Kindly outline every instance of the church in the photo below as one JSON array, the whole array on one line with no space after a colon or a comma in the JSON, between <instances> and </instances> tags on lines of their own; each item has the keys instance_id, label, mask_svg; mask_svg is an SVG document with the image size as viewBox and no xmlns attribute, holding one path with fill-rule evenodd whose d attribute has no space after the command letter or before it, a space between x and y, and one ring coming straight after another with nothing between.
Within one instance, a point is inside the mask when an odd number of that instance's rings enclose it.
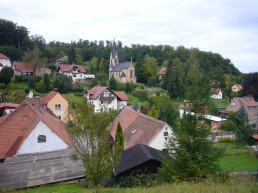
<instances>
[{"instance_id":1,"label":"church","mask_svg":"<svg viewBox=\"0 0 258 193\"><path fill-rule=\"evenodd\" d=\"M132 63L132 60L131 62L119 63L119 61L118 54L116 49L116 45L115 40L112 47L110 58L109 73L109 78L110 80L113 76L118 82L123 83L128 83L126 82L132 83L136 83L135 69Z\"/></svg>"}]
</instances>

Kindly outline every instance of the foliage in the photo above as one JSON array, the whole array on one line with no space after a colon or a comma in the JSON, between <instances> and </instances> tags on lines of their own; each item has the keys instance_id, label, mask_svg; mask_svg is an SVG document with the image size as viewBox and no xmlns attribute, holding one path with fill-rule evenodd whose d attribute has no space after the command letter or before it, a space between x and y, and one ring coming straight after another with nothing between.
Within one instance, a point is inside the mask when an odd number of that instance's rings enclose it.
<instances>
[{"instance_id":1,"label":"foliage","mask_svg":"<svg viewBox=\"0 0 258 193\"><path fill-rule=\"evenodd\" d=\"M0 46L0 53L2 53L7 56L9 57L12 62L16 61L20 61L24 55L24 52L20 49L16 48L12 46Z\"/></svg>"},{"instance_id":2,"label":"foliage","mask_svg":"<svg viewBox=\"0 0 258 193\"><path fill-rule=\"evenodd\" d=\"M123 132L120 122L119 122L117 126L115 138L114 145L114 157L113 157L114 165L115 167L118 163L119 165L121 154L123 152L124 148L124 139Z\"/></svg>"},{"instance_id":3,"label":"foliage","mask_svg":"<svg viewBox=\"0 0 258 193\"><path fill-rule=\"evenodd\" d=\"M75 49L72 45L68 52L68 62L71 64L75 64L76 62L76 54Z\"/></svg>"},{"instance_id":4,"label":"foliage","mask_svg":"<svg viewBox=\"0 0 258 193\"><path fill-rule=\"evenodd\" d=\"M24 57L22 58L23 62L24 62L31 66L33 69L34 74L37 75L36 72L40 70L41 68L41 67L45 66L45 65L47 61L47 59L43 57L41 52L39 48L36 48L31 51L30 50L26 52Z\"/></svg>"},{"instance_id":5,"label":"foliage","mask_svg":"<svg viewBox=\"0 0 258 193\"><path fill-rule=\"evenodd\" d=\"M243 91L242 89L241 94L242 96L246 96L250 95L253 96L257 101L258 99L258 72L253 72L255 73L250 73L245 75L243 81L242 86L243 84Z\"/></svg>"},{"instance_id":6,"label":"foliage","mask_svg":"<svg viewBox=\"0 0 258 193\"><path fill-rule=\"evenodd\" d=\"M117 82L115 78L114 77L111 77L110 81L109 79L109 88L112 90L117 90Z\"/></svg>"},{"instance_id":7,"label":"foliage","mask_svg":"<svg viewBox=\"0 0 258 193\"><path fill-rule=\"evenodd\" d=\"M42 79L45 85L46 89L46 91L49 91L50 89L50 76L46 73L44 74Z\"/></svg>"},{"instance_id":8,"label":"foliage","mask_svg":"<svg viewBox=\"0 0 258 193\"><path fill-rule=\"evenodd\" d=\"M37 83L35 87L35 90L40 93L43 93L48 91L46 86L44 82L45 81L41 81Z\"/></svg>"},{"instance_id":9,"label":"foliage","mask_svg":"<svg viewBox=\"0 0 258 193\"><path fill-rule=\"evenodd\" d=\"M6 87L7 87L11 80L14 74L14 70L10 67L3 67L1 71L0 72L0 82L4 83Z\"/></svg>"},{"instance_id":10,"label":"foliage","mask_svg":"<svg viewBox=\"0 0 258 193\"><path fill-rule=\"evenodd\" d=\"M139 171L135 171L130 174L131 175L119 177L117 183L119 187L124 188L134 188L149 187L153 187L158 185L161 183L159 183L157 174L141 173Z\"/></svg>"},{"instance_id":11,"label":"foliage","mask_svg":"<svg viewBox=\"0 0 258 193\"><path fill-rule=\"evenodd\" d=\"M86 181L94 184L97 189L101 186L104 180L109 178L112 170L112 148L110 142L110 135L106 128L111 121L115 118L117 112L113 111L96 113L93 112L93 106L88 103L86 99L84 99L76 105L75 111L73 115L73 121L74 125L71 127L69 129L70 136L73 142L76 153L75 155L82 160L84 168L84 172L86 177Z\"/></svg>"},{"instance_id":12,"label":"foliage","mask_svg":"<svg viewBox=\"0 0 258 193\"><path fill-rule=\"evenodd\" d=\"M236 116L237 123L236 132L236 136L235 136L237 140L242 142L247 143L250 136L250 135L255 133L255 129L249 124L248 116L247 112L246 112L244 107L243 106L237 111Z\"/></svg>"},{"instance_id":13,"label":"foliage","mask_svg":"<svg viewBox=\"0 0 258 193\"><path fill-rule=\"evenodd\" d=\"M223 151L213 147L213 141L209 137L211 133L210 127L204 120L203 116L204 112L203 107L209 104L209 95L208 80L204 81L206 78L198 66L198 61L193 58L188 74L188 85L186 88L186 98L190 103L188 111L193 112L193 114L185 114L174 129L174 136L170 136L168 143L166 144L169 152L173 160L171 162L163 161L163 168L160 173L165 177L164 173L167 169L166 177L168 181L179 180L197 180L215 174L221 170L218 164L219 158L223 155Z\"/></svg>"},{"instance_id":14,"label":"foliage","mask_svg":"<svg viewBox=\"0 0 258 193\"><path fill-rule=\"evenodd\" d=\"M60 93L68 93L66 92L71 91L73 82L72 77L61 74L54 76L54 80L52 84L52 88L57 88Z\"/></svg>"}]
</instances>

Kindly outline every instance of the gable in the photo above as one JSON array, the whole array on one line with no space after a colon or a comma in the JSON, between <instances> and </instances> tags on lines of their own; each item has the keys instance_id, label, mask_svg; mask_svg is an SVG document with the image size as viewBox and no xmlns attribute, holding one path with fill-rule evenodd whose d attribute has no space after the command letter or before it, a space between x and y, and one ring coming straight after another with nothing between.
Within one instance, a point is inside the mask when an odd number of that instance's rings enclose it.
<instances>
[{"instance_id":1,"label":"gable","mask_svg":"<svg viewBox=\"0 0 258 193\"><path fill-rule=\"evenodd\" d=\"M68 145L57 135L45 124L41 121L40 121L23 142L18 150L16 155L21 154L35 153L39 153L51 151L59 150L68 148ZM40 143L39 144L38 139L39 135L46 136L46 142Z\"/></svg>"},{"instance_id":2,"label":"gable","mask_svg":"<svg viewBox=\"0 0 258 193\"><path fill-rule=\"evenodd\" d=\"M50 99L47 103L47 107L51 109L52 110L54 110L55 106L55 104L60 104L65 107L61 109L68 108L68 101L59 93L58 93Z\"/></svg>"}]
</instances>

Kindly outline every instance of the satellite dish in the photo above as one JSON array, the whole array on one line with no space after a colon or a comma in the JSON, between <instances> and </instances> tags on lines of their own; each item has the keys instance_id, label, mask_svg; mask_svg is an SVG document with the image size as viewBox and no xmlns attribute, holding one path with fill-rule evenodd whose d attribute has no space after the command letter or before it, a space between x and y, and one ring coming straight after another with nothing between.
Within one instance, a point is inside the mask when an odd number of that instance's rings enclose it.
<instances>
[{"instance_id":1,"label":"satellite dish","mask_svg":"<svg viewBox=\"0 0 258 193\"><path fill-rule=\"evenodd\" d=\"M28 96L30 97L28 98L33 98L33 93L34 92L30 91Z\"/></svg>"}]
</instances>

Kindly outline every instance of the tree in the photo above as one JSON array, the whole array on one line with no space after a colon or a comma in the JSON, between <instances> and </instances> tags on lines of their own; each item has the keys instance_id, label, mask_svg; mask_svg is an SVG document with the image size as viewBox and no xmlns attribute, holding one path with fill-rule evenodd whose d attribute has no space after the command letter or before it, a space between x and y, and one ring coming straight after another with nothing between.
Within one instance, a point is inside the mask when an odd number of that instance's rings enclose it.
<instances>
[{"instance_id":1,"label":"tree","mask_svg":"<svg viewBox=\"0 0 258 193\"><path fill-rule=\"evenodd\" d=\"M117 126L116 135L115 134L114 150L114 165L115 167L118 163L119 165L121 154L123 152L124 148L124 139L123 132L120 122L119 122Z\"/></svg>"},{"instance_id":2,"label":"tree","mask_svg":"<svg viewBox=\"0 0 258 193\"><path fill-rule=\"evenodd\" d=\"M14 74L14 70L12 68L8 67L3 67L1 71L0 72L0 82L4 83L6 87L7 87L11 80Z\"/></svg>"},{"instance_id":3,"label":"tree","mask_svg":"<svg viewBox=\"0 0 258 193\"><path fill-rule=\"evenodd\" d=\"M24 57L22 58L23 62L27 63L29 65L33 68L33 72L35 76L36 74L36 72L42 68L46 64L47 60L47 59L43 57L41 51L37 48L36 48L31 51L26 52Z\"/></svg>"},{"instance_id":4,"label":"tree","mask_svg":"<svg viewBox=\"0 0 258 193\"><path fill-rule=\"evenodd\" d=\"M75 159L81 159L83 163L85 176L87 182L92 183L96 188L98 193L98 188L100 187L104 180L109 178L111 174L112 170L112 146L110 140L110 134L106 129L108 125L116 116L116 112L114 111L94 113L92 104L87 103L87 99L83 99L82 101L76 104L75 111L73 115L73 122L72 127L68 128L70 136L74 144L75 153L73 157Z\"/></svg>"},{"instance_id":5,"label":"tree","mask_svg":"<svg viewBox=\"0 0 258 193\"><path fill-rule=\"evenodd\" d=\"M47 92L50 88L50 77L46 72L43 76L43 79L42 79L45 85L46 89Z\"/></svg>"},{"instance_id":6,"label":"tree","mask_svg":"<svg viewBox=\"0 0 258 193\"><path fill-rule=\"evenodd\" d=\"M219 158L223 155L223 151L219 149L214 148L212 139L210 139L211 130L209 125L205 121L203 115L204 115L203 106L208 104L209 96L208 82L205 77L200 68L197 60L191 65L188 74L188 85L186 89L186 99L188 99L190 103L188 111L194 112L191 114L185 114L174 129L174 136L170 136L167 146L169 153L174 161L171 162L163 161L163 167L160 171L161 176L165 177L167 181L172 181L173 179L186 180L197 180L201 178L216 174L220 169L218 162ZM165 170L170 171L164 175Z\"/></svg>"},{"instance_id":7,"label":"tree","mask_svg":"<svg viewBox=\"0 0 258 193\"><path fill-rule=\"evenodd\" d=\"M250 73L245 75L244 78L242 86L243 84L243 90L241 91L241 95L244 96L250 95L254 97L255 100L258 100L258 72L254 72L256 73Z\"/></svg>"},{"instance_id":8,"label":"tree","mask_svg":"<svg viewBox=\"0 0 258 193\"><path fill-rule=\"evenodd\" d=\"M243 143L247 143L250 136L251 135L255 133L255 131L253 127L249 124L248 115L244 107L243 106L237 111L236 116L237 123L236 132L236 136L235 136L237 140L243 142Z\"/></svg>"},{"instance_id":9,"label":"tree","mask_svg":"<svg viewBox=\"0 0 258 193\"><path fill-rule=\"evenodd\" d=\"M117 90L117 82L115 78L113 77L112 76L109 82L109 88L112 90Z\"/></svg>"},{"instance_id":10,"label":"tree","mask_svg":"<svg viewBox=\"0 0 258 193\"><path fill-rule=\"evenodd\" d=\"M68 60L70 64L72 64L76 63L76 54L75 49L72 45L70 49L69 48L68 56Z\"/></svg>"}]
</instances>

